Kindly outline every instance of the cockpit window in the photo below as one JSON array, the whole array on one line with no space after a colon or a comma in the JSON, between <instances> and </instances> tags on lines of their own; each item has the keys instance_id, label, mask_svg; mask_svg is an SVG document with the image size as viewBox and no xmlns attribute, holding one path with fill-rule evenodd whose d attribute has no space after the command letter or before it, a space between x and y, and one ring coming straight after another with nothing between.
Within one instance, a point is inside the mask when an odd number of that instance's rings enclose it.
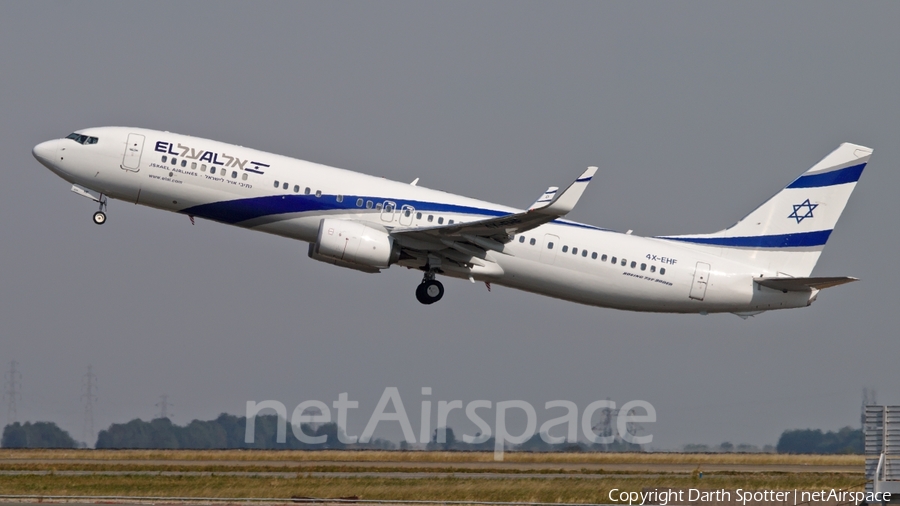
<instances>
[{"instance_id":1,"label":"cockpit window","mask_svg":"<svg viewBox=\"0 0 900 506\"><path fill-rule=\"evenodd\" d=\"M72 133L65 138L71 139L83 145L94 144L98 142L98 137L92 137L76 133Z\"/></svg>"}]
</instances>

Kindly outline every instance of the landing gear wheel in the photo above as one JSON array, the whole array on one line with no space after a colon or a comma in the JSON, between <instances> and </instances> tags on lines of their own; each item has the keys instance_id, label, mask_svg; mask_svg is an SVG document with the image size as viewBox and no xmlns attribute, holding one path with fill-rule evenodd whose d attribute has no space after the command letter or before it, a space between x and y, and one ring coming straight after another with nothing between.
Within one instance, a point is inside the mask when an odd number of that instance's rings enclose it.
<instances>
[{"instance_id":1,"label":"landing gear wheel","mask_svg":"<svg viewBox=\"0 0 900 506\"><path fill-rule=\"evenodd\" d=\"M98 211L94 213L93 218L94 223L101 225L105 223L107 218L105 213L102 211Z\"/></svg>"},{"instance_id":2,"label":"landing gear wheel","mask_svg":"<svg viewBox=\"0 0 900 506\"><path fill-rule=\"evenodd\" d=\"M433 279L423 281L416 289L416 297L419 302L426 305L432 304L440 300L444 293L444 288L441 282Z\"/></svg>"}]
</instances>

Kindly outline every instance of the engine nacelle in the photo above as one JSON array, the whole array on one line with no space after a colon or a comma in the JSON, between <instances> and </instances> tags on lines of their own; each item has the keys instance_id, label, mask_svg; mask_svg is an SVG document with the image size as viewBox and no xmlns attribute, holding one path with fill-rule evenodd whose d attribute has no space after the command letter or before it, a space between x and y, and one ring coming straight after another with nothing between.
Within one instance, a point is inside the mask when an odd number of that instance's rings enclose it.
<instances>
[{"instance_id":1,"label":"engine nacelle","mask_svg":"<svg viewBox=\"0 0 900 506\"><path fill-rule=\"evenodd\" d=\"M340 266L373 273L388 267L399 259L399 248L394 247L394 242L388 233L359 222L334 219L323 219L320 223L316 242L309 246L309 257L324 262Z\"/></svg>"}]
</instances>

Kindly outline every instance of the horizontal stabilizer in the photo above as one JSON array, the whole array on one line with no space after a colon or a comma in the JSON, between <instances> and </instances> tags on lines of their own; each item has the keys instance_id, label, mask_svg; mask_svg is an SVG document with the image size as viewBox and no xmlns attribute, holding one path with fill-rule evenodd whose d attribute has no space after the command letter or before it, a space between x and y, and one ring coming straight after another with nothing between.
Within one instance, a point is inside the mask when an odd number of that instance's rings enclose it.
<instances>
[{"instance_id":1,"label":"horizontal stabilizer","mask_svg":"<svg viewBox=\"0 0 900 506\"><path fill-rule=\"evenodd\" d=\"M783 291L808 291L814 288L818 290L859 280L857 278L849 277L802 277L798 278L784 277L760 277L753 280L758 284L770 288Z\"/></svg>"}]
</instances>

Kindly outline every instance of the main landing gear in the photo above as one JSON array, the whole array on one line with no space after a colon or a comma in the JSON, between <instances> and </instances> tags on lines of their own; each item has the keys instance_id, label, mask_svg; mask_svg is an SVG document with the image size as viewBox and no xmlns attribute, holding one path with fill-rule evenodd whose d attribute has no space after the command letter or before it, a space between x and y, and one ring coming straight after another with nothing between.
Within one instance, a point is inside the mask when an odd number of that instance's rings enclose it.
<instances>
[{"instance_id":1,"label":"main landing gear","mask_svg":"<svg viewBox=\"0 0 900 506\"><path fill-rule=\"evenodd\" d=\"M443 296L444 292L444 288L441 282L435 279L435 273L429 270L424 276L422 282L416 289L416 297L419 302L426 305L432 304L440 300Z\"/></svg>"}]
</instances>

